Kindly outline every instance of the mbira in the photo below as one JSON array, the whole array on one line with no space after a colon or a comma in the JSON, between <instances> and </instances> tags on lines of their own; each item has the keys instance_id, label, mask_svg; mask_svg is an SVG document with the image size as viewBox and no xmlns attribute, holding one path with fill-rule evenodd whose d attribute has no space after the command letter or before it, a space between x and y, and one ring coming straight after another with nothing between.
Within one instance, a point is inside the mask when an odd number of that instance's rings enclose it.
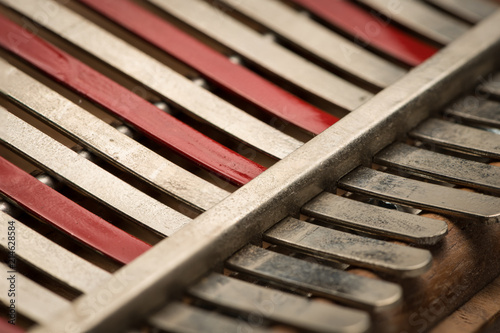
<instances>
[{"instance_id":1,"label":"mbira","mask_svg":"<svg viewBox=\"0 0 500 333\"><path fill-rule=\"evenodd\" d=\"M0 330L4 332L471 332L497 332L500 328L500 97L500 3L493 0L42 0L0 0L0 235L2 260Z\"/></svg>"}]
</instances>

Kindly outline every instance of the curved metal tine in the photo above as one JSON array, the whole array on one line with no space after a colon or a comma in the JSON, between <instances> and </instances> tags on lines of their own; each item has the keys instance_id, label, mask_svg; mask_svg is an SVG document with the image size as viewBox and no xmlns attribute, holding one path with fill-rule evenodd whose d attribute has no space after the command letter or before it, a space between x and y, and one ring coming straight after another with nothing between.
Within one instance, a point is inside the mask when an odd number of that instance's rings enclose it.
<instances>
[{"instance_id":1,"label":"curved metal tine","mask_svg":"<svg viewBox=\"0 0 500 333\"><path fill-rule=\"evenodd\" d=\"M257 323L253 324L239 319L235 319L223 315L198 308L179 302L173 302L151 316L148 320L149 324L162 330L169 332L185 333L202 332L210 333L231 332L241 332L270 333L274 331L261 326Z\"/></svg>"},{"instance_id":2,"label":"curved metal tine","mask_svg":"<svg viewBox=\"0 0 500 333\"><path fill-rule=\"evenodd\" d=\"M32 266L50 276L83 293L87 293L98 286L111 277L111 274L76 255L24 225L19 221L0 211L0 245L8 252L8 232L9 222L13 222L13 226L18 239L18 243L23 245L16 248L16 259L21 259Z\"/></svg>"},{"instance_id":3,"label":"curved metal tine","mask_svg":"<svg viewBox=\"0 0 500 333\"><path fill-rule=\"evenodd\" d=\"M455 117L474 123L491 127L500 128L500 103L495 101L481 99L469 96L459 100L446 109L444 113L444 117Z\"/></svg>"},{"instance_id":4,"label":"curved metal tine","mask_svg":"<svg viewBox=\"0 0 500 333\"><path fill-rule=\"evenodd\" d=\"M338 187L353 192L357 192L391 201L414 206L445 214L453 215L481 221L487 223L493 223L500 222L500 198L461 190L414 180L374 170L364 167L359 167L338 181Z\"/></svg>"},{"instance_id":5,"label":"curved metal tine","mask_svg":"<svg viewBox=\"0 0 500 333\"><path fill-rule=\"evenodd\" d=\"M278 1L258 0L245 1L237 0L222 0L224 2L288 40L318 57L378 88L384 88L393 83L403 76L407 72L396 65L385 60L329 30L306 16L302 15Z\"/></svg>"},{"instance_id":6,"label":"curved metal tine","mask_svg":"<svg viewBox=\"0 0 500 333\"><path fill-rule=\"evenodd\" d=\"M367 101L373 95L339 78L319 67L298 56L277 44L269 41L263 36L247 27L241 23L202 1L194 0L187 1L183 0L148 0L150 2L234 51L272 73L317 96L346 110L352 110Z\"/></svg>"},{"instance_id":7,"label":"curved metal tine","mask_svg":"<svg viewBox=\"0 0 500 333\"><path fill-rule=\"evenodd\" d=\"M446 155L414 147L402 143L398 143L390 146L379 153L374 158L374 162L378 164L384 165L411 173L469 187L476 188L497 193L500 193L500 168L486 164Z\"/></svg>"},{"instance_id":8,"label":"curved metal tine","mask_svg":"<svg viewBox=\"0 0 500 333\"><path fill-rule=\"evenodd\" d=\"M0 91L11 99L16 101L28 111L65 133L113 164L123 168L159 189L201 210L206 210L226 197L229 193L209 183L186 171L123 134L64 97L9 64L0 58Z\"/></svg>"},{"instance_id":9,"label":"curved metal tine","mask_svg":"<svg viewBox=\"0 0 500 333\"><path fill-rule=\"evenodd\" d=\"M434 244L441 240L447 233L447 226L445 222L431 219L420 216L399 211L380 207L325 192L321 194L303 206L301 212L306 215L338 225L357 230L366 231L373 234L418 244Z\"/></svg>"},{"instance_id":10,"label":"curved metal tine","mask_svg":"<svg viewBox=\"0 0 500 333\"><path fill-rule=\"evenodd\" d=\"M490 132L438 119L431 118L421 124L409 133L410 136L419 140L440 146L491 158L500 159L500 135Z\"/></svg>"},{"instance_id":11,"label":"curved metal tine","mask_svg":"<svg viewBox=\"0 0 500 333\"><path fill-rule=\"evenodd\" d=\"M427 271L430 267L432 258L429 251L410 247L393 244L388 242L355 235L328 228L323 227L289 217L283 220L265 233L262 238L269 242L287 246L302 251L330 259L337 260L351 264L405 277L415 277Z\"/></svg>"},{"instance_id":12,"label":"curved metal tine","mask_svg":"<svg viewBox=\"0 0 500 333\"><path fill-rule=\"evenodd\" d=\"M396 3L391 0L357 0L362 3L369 6L385 15L390 19L395 21L434 41L443 45L450 43L468 30L469 26L459 20L445 14L439 12L426 4L419 1L411 0L398 0Z\"/></svg>"},{"instance_id":13,"label":"curved metal tine","mask_svg":"<svg viewBox=\"0 0 500 333\"><path fill-rule=\"evenodd\" d=\"M0 0L0 2L17 11L98 58L112 67L129 76L162 95L166 99L181 107L187 111L201 118L223 132L271 156L281 159L302 145L302 143L262 122L200 87L151 57L123 41L53 0L47 0L43 2ZM50 20L45 20L38 15L49 5L54 9Z\"/></svg>"},{"instance_id":14,"label":"curved metal tine","mask_svg":"<svg viewBox=\"0 0 500 333\"><path fill-rule=\"evenodd\" d=\"M364 312L335 305L321 302L311 301L306 298L263 287L218 274L212 273L189 289L190 294L211 303L236 311L260 315L275 321L300 328L305 331L322 332L366 332L369 326L369 316Z\"/></svg>"},{"instance_id":15,"label":"curved metal tine","mask_svg":"<svg viewBox=\"0 0 500 333\"><path fill-rule=\"evenodd\" d=\"M302 260L263 249L249 244L225 262L229 268L288 286L293 289L300 289L319 296L330 298L341 303L355 306L372 311L379 311L391 308L398 304L402 297L402 291L400 286L392 283L368 278L351 274L346 272L312 262Z\"/></svg>"},{"instance_id":16,"label":"curved metal tine","mask_svg":"<svg viewBox=\"0 0 500 333\"><path fill-rule=\"evenodd\" d=\"M119 213L161 234L168 236L172 234L180 228L192 220L150 197L116 177L110 174L99 167L10 113L0 106L0 123L10 125L6 128L1 127L0 136L0 141L50 172L65 180L72 186L89 195Z\"/></svg>"},{"instance_id":17,"label":"curved metal tine","mask_svg":"<svg viewBox=\"0 0 500 333\"><path fill-rule=\"evenodd\" d=\"M477 23L488 16L500 7L494 4L494 2L486 0L425 0L435 5L440 7L445 10L463 19L472 23Z\"/></svg>"},{"instance_id":18,"label":"curved metal tine","mask_svg":"<svg viewBox=\"0 0 500 333\"><path fill-rule=\"evenodd\" d=\"M51 321L60 312L69 307L71 303L67 300L51 291L36 283L19 273L14 271L6 264L0 262L0 269L4 272L7 277L0 279L0 288L6 292L0 293L0 301L4 304L10 304L11 297L8 296L8 292L11 288L12 280L15 285L16 301L16 311L24 316L37 323L46 323Z\"/></svg>"}]
</instances>

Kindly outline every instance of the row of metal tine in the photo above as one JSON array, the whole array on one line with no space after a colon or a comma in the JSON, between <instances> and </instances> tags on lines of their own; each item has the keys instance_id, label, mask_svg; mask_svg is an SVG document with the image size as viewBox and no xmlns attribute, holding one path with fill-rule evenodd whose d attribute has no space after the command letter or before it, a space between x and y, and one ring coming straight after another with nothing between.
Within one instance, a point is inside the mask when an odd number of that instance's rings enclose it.
<instances>
[{"instance_id":1,"label":"row of metal tine","mask_svg":"<svg viewBox=\"0 0 500 333\"><path fill-rule=\"evenodd\" d=\"M212 274L188 290L191 296L233 311L263 316L272 322L283 323L303 330L347 332L367 330L370 320L364 311L379 311L397 305L403 296L401 288L393 283L355 275L337 268L293 257L273 250L277 246L318 258L365 268L376 272L403 277L416 277L430 268L432 257L428 250L387 241L396 240L420 246L438 243L447 234L447 226L445 222L410 213L418 209L472 220L476 223L497 223L500 219L500 198L494 195L500 192L500 171L498 166L484 162L500 159L500 139L497 132L500 119L500 104L490 100L478 100L472 109L465 98L446 109L445 117L428 119L409 133L412 144L397 142L378 153L373 160L378 168L359 167L341 179L336 186L350 194L344 196L325 192L301 208L307 219L287 218L263 234L262 239L273 246L268 249L250 244L226 261L226 268L277 284L282 288L302 291L353 307L358 310L310 300L306 298L267 288L216 273ZM22 245L17 254L22 260L83 294L109 278L110 274L49 240L17 221L18 234L23 236ZM234 326L239 328L250 323L220 315L214 317L205 310L179 303L169 305L150 319L150 324L169 330L190 331L192 325L212 325L213 331ZM24 278L19 284L27 298L22 304L22 314L34 321L42 323L67 306L69 301ZM359 198L374 198L381 202L391 202L392 210ZM1 212L2 228L6 228L13 217ZM15 119L7 119L17 132L29 127L26 123L15 127ZM1 232L2 248L8 248L7 233ZM477 192L463 191L448 184L474 188ZM28 147L18 147L25 154L30 154ZM53 181L43 175L40 179L49 184ZM3 136L2 141L12 144L9 137ZM14 117L3 112L2 117ZM32 138L36 129L30 129ZM42 306L41 302L52 306Z\"/></svg>"}]
</instances>

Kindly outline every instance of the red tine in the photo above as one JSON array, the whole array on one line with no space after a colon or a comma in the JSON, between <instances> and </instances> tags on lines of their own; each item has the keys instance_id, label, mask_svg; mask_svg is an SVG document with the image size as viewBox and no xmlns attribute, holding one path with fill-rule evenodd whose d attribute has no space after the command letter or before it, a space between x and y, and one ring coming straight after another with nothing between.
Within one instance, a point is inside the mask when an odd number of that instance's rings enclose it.
<instances>
[{"instance_id":1,"label":"red tine","mask_svg":"<svg viewBox=\"0 0 500 333\"><path fill-rule=\"evenodd\" d=\"M225 89L243 98L249 102L267 112L308 131L314 134L319 134L339 119L307 103L257 75L244 67L232 63L228 58L205 45L157 16L128 0L111 1L91 0L79 0L82 2L169 54L195 69L208 79L216 83Z\"/></svg>"},{"instance_id":2,"label":"red tine","mask_svg":"<svg viewBox=\"0 0 500 333\"><path fill-rule=\"evenodd\" d=\"M24 333L25 331L19 327L15 325L11 324L4 318L0 318L0 332L7 333Z\"/></svg>"},{"instance_id":3,"label":"red tine","mask_svg":"<svg viewBox=\"0 0 500 333\"><path fill-rule=\"evenodd\" d=\"M136 95L73 57L45 41L29 33L21 27L0 15L0 46L21 57L50 76L102 106L117 116L131 124L145 135L162 144L200 165L200 166L237 185L243 185L264 171L264 167L242 156L205 136Z\"/></svg>"},{"instance_id":4,"label":"red tine","mask_svg":"<svg viewBox=\"0 0 500 333\"><path fill-rule=\"evenodd\" d=\"M402 62L412 66L417 66L435 53L437 49L409 35L395 27L385 22L346 0L290 0L302 6L324 20L355 37L363 43L370 45Z\"/></svg>"},{"instance_id":5,"label":"red tine","mask_svg":"<svg viewBox=\"0 0 500 333\"><path fill-rule=\"evenodd\" d=\"M148 250L151 246L118 228L83 208L3 158L0 156L0 192L15 202L35 216L54 226L90 247L119 262L127 264L144 252Z\"/></svg>"}]
</instances>

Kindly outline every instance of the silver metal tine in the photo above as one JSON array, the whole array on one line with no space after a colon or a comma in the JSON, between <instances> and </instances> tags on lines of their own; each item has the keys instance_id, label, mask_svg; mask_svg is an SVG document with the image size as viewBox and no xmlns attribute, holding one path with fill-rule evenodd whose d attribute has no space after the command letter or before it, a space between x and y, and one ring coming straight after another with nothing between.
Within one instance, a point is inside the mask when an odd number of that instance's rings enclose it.
<instances>
[{"instance_id":1,"label":"silver metal tine","mask_svg":"<svg viewBox=\"0 0 500 333\"><path fill-rule=\"evenodd\" d=\"M234 51L257 65L307 91L346 110L352 110L367 101L373 95L336 76L289 51L276 43L270 42L263 36L205 2L197 0L148 0L162 9Z\"/></svg>"},{"instance_id":2,"label":"silver metal tine","mask_svg":"<svg viewBox=\"0 0 500 333\"><path fill-rule=\"evenodd\" d=\"M490 132L438 119L433 118L424 122L409 133L410 136L419 140L447 148L488 157L493 158L500 159L500 135Z\"/></svg>"},{"instance_id":3,"label":"silver metal tine","mask_svg":"<svg viewBox=\"0 0 500 333\"><path fill-rule=\"evenodd\" d=\"M195 84L158 61L72 11L53 0L42 2L0 0L4 4L33 20L120 71L162 95L166 99L209 123L213 126L233 137L244 142L269 155L281 159L302 145L301 142L277 130L244 112ZM48 6L53 9L51 19L46 21L38 14Z\"/></svg>"},{"instance_id":4,"label":"silver metal tine","mask_svg":"<svg viewBox=\"0 0 500 333\"><path fill-rule=\"evenodd\" d=\"M0 90L4 94L24 106L26 110L52 125L84 145L89 147L108 161L125 169L161 190L201 210L206 210L226 197L229 193L203 180L179 167L116 130L112 127L64 97L0 59Z\"/></svg>"},{"instance_id":5,"label":"silver metal tine","mask_svg":"<svg viewBox=\"0 0 500 333\"><path fill-rule=\"evenodd\" d=\"M444 113L447 116L457 117L470 122L487 126L500 128L500 103L496 102L477 98L470 96L471 97L466 97L455 103L446 109Z\"/></svg>"},{"instance_id":6,"label":"silver metal tine","mask_svg":"<svg viewBox=\"0 0 500 333\"><path fill-rule=\"evenodd\" d=\"M395 82L405 74L405 70L377 56L372 53L325 28L311 19L277 1L261 0L246 1L234 0L222 0L227 4L270 29L310 53L375 86L382 89Z\"/></svg>"},{"instance_id":7,"label":"silver metal tine","mask_svg":"<svg viewBox=\"0 0 500 333\"><path fill-rule=\"evenodd\" d=\"M149 318L148 322L153 326L169 332L186 333L203 332L210 333L233 332L244 332L267 333L273 332L272 330L262 327L257 323L254 324L215 313L178 302L172 302Z\"/></svg>"},{"instance_id":8,"label":"silver metal tine","mask_svg":"<svg viewBox=\"0 0 500 333\"><path fill-rule=\"evenodd\" d=\"M338 225L357 230L365 231L369 233L403 241L420 244L435 244L447 234L447 226L445 222L431 219L420 216L399 211L376 206L325 192L315 198L302 207L302 213L309 216Z\"/></svg>"},{"instance_id":9,"label":"silver metal tine","mask_svg":"<svg viewBox=\"0 0 500 333\"><path fill-rule=\"evenodd\" d=\"M410 179L378 171L364 167L359 167L341 179L338 183L339 187L352 192L357 192L398 203L407 204L417 207L445 214L459 216L471 219L479 220L486 223L493 223L500 222L500 198L477 193L473 193L452 188Z\"/></svg>"},{"instance_id":10,"label":"silver metal tine","mask_svg":"<svg viewBox=\"0 0 500 333\"><path fill-rule=\"evenodd\" d=\"M469 29L468 25L450 16L443 14L426 4L420 1L408 0L399 0L396 4L391 0L358 0L362 3L367 5L380 12L390 19L400 23L420 34L443 45L447 44L459 37Z\"/></svg>"},{"instance_id":11,"label":"silver metal tine","mask_svg":"<svg viewBox=\"0 0 500 333\"><path fill-rule=\"evenodd\" d=\"M53 292L39 285L18 272L14 272L10 267L3 263L0 263L0 268L2 272L6 272L4 277L0 280L0 286L5 292L0 293L0 301L4 304L10 304L11 298L7 295L13 280L15 284L16 302L15 304L17 312L37 323L47 323L54 319L57 314L66 308L70 306L70 302ZM15 279L9 279L13 277Z\"/></svg>"},{"instance_id":12,"label":"silver metal tine","mask_svg":"<svg viewBox=\"0 0 500 333\"><path fill-rule=\"evenodd\" d=\"M487 0L426 0L435 5L440 7L445 10L463 19L473 23L477 23L491 14L500 7L496 5L495 6L494 2Z\"/></svg>"},{"instance_id":13,"label":"silver metal tine","mask_svg":"<svg viewBox=\"0 0 500 333\"><path fill-rule=\"evenodd\" d=\"M340 306L313 301L297 296L245 282L219 274L213 273L188 290L192 295L211 303L236 311L259 315L274 321L294 326L306 331L321 332L366 332L369 325L369 317L366 313L359 310L345 308Z\"/></svg>"},{"instance_id":14,"label":"silver metal tine","mask_svg":"<svg viewBox=\"0 0 500 333\"><path fill-rule=\"evenodd\" d=\"M263 235L263 239L271 243L283 245L308 253L330 259L337 260L351 264L405 277L415 277L425 272L430 267L432 258L429 251L395 244L384 241L368 238L320 226L289 217L280 222Z\"/></svg>"},{"instance_id":15,"label":"silver metal tine","mask_svg":"<svg viewBox=\"0 0 500 333\"><path fill-rule=\"evenodd\" d=\"M9 222L13 222L18 239L18 243L23 245L16 248L16 259L21 259L41 271L75 289L84 293L89 292L111 277L111 274L85 260L55 243L6 214L0 211L0 246L8 251L8 230Z\"/></svg>"},{"instance_id":16,"label":"silver metal tine","mask_svg":"<svg viewBox=\"0 0 500 333\"><path fill-rule=\"evenodd\" d=\"M124 216L128 217L135 221L152 229L161 234L168 236L172 234L180 228L192 220L152 198L104 170L25 122L0 106L0 123L10 125L6 128L1 127L0 136L0 141L38 165L65 180L72 186L92 197Z\"/></svg>"},{"instance_id":17,"label":"silver metal tine","mask_svg":"<svg viewBox=\"0 0 500 333\"><path fill-rule=\"evenodd\" d=\"M398 304L402 296L402 290L399 285L379 280L363 277L312 262L298 259L251 245L248 245L225 262L229 268L282 284L286 284L294 289L299 289L346 304L369 310L379 311L390 308Z\"/></svg>"},{"instance_id":18,"label":"silver metal tine","mask_svg":"<svg viewBox=\"0 0 500 333\"><path fill-rule=\"evenodd\" d=\"M396 143L385 149L374 157L374 162L383 165L410 173L419 175L452 183L493 192L500 193L500 168L495 166L438 153L418 148L401 143Z\"/></svg>"}]
</instances>

